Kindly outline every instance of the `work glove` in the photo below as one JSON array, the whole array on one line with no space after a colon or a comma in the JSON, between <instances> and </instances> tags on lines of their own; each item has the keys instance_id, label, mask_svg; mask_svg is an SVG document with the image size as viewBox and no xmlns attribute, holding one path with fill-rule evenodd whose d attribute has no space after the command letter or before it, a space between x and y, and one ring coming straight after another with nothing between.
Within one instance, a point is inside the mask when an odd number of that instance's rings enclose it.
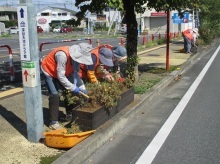
<instances>
[{"instance_id":1,"label":"work glove","mask_svg":"<svg viewBox=\"0 0 220 164\"><path fill-rule=\"evenodd\" d=\"M115 80L114 79L111 74L108 74L104 76L105 79L111 82Z\"/></svg>"},{"instance_id":2,"label":"work glove","mask_svg":"<svg viewBox=\"0 0 220 164\"><path fill-rule=\"evenodd\" d=\"M98 81L95 75L95 72L93 71L88 70L87 73L87 75L91 83L98 83Z\"/></svg>"},{"instance_id":3,"label":"work glove","mask_svg":"<svg viewBox=\"0 0 220 164\"><path fill-rule=\"evenodd\" d=\"M75 86L75 88L72 92L75 94L79 94L80 89L78 88L80 87Z\"/></svg>"},{"instance_id":4,"label":"work glove","mask_svg":"<svg viewBox=\"0 0 220 164\"><path fill-rule=\"evenodd\" d=\"M79 89L79 90L85 94L87 94L87 91L84 84L80 86Z\"/></svg>"}]
</instances>

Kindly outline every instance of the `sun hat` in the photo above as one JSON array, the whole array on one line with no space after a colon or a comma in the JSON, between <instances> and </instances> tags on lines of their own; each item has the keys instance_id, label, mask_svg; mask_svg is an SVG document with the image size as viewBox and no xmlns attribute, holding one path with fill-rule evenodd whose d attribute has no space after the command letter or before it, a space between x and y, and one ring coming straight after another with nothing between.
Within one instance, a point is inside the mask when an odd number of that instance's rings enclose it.
<instances>
[{"instance_id":1,"label":"sun hat","mask_svg":"<svg viewBox=\"0 0 220 164\"><path fill-rule=\"evenodd\" d=\"M198 28L194 28L192 30L195 34L196 32L197 37L198 35L199 37Z\"/></svg>"},{"instance_id":2,"label":"sun hat","mask_svg":"<svg viewBox=\"0 0 220 164\"><path fill-rule=\"evenodd\" d=\"M100 47L99 53L100 59L103 64L107 66L111 66L109 67L113 66L113 60L112 62L113 54L113 53L109 48L103 47L101 49Z\"/></svg>"},{"instance_id":3,"label":"sun hat","mask_svg":"<svg viewBox=\"0 0 220 164\"><path fill-rule=\"evenodd\" d=\"M73 45L69 47L69 50L71 58L75 61L79 63L80 63L88 65L92 65L93 63L91 55L91 50L93 50L92 45L91 45L87 43L79 43L79 45Z\"/></svg>"},{"instance_id":4,"label":"sun hat","mask_svg":"<svg viewBox=\"0 0 220 164\"><path fill-rule=\"evenodd\" d=\"M127 58L127 51L125 47L123 46L116 46L118 47L113 47L112 49L114 56L118 58L123 59Z\"/></svg>"}]
</instances>

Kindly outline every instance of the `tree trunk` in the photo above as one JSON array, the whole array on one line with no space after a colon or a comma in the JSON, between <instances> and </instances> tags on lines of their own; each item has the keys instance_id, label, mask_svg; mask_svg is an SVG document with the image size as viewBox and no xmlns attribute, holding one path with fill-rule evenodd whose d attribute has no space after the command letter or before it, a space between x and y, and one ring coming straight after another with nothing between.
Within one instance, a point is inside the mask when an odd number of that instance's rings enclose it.
<instances>
[{"instance_id":1,"label":"tree trunk","mask_svg":"<svg viewBox=\"0 0 220 164\"><path fill-rule=\"evenodd\" d=\"M137 24L135 12L134 4L133 0L122 0L123 2L124 7L125 11L125 17L127 25L127 44L126 46L127 50L127 54L128 58L127 61L127 76L134 81L138 79L138 73L134 71L138 69L137 68L135 69L135 66L136 68L138 62L137 57L137 39L138 33L137 28Z\"/></svg>"}]
</instances>

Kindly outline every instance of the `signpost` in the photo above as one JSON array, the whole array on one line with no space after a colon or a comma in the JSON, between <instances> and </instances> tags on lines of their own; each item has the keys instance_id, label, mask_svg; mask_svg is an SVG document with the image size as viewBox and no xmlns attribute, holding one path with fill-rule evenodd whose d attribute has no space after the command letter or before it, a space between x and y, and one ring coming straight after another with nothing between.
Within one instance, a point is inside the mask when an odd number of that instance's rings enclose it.
<instances>
[{"instance_id":1,"label":"signpost","mask_svg":"<svg viewBox=\"0 0 220 164\"><path fill-rule=\"evenodd\" d=\"M183 18L179 18L181 17L177 14L179 13L174 13L173 18L173 23L188 23L189 21L189 13L185 13Z\"/></svg>"},{"instance_id":2,"label":"signpost","mask_svg":"<svg viewBox=\"0 0 220 164\"><path fill-rule=\"evenodd\" d=\"M41 138L42 138L44 129L43 115L42 104L41 85L40 80L39 55L38 48L37 29L36 18L36 11L35 7L32 3L32 0L20 0L20 4L17 8L18 21L19 31L20 53L22 65L22 75L24 91L24 98L27 128L27 135L29 141L33 142L38 143Z\"/></svg>"}]
</instances>

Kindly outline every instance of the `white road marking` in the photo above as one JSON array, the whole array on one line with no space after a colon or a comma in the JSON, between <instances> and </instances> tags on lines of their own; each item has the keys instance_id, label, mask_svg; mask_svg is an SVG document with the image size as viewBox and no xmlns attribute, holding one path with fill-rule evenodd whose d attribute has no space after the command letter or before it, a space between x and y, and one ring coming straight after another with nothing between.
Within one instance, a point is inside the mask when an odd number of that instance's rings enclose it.
<instances>
[{"instance_id":1,"label":"white road marking","mask_svg":"<svg viewBox=\"0 0 220 164\"><path fill-rule=\"evenodd\" d=\"M218 53L220 49L220 45L216 50L215 52L206 65L200 73L189 89L176 107L164 124L154 138L149 145L145 150L141 156L136 163L137 164L151 164L158 152L168 136L171 131L179 118L181 114L184 110L187 104L191 98L198 86L208 70Z\"/></svg>"}]
</instances>

